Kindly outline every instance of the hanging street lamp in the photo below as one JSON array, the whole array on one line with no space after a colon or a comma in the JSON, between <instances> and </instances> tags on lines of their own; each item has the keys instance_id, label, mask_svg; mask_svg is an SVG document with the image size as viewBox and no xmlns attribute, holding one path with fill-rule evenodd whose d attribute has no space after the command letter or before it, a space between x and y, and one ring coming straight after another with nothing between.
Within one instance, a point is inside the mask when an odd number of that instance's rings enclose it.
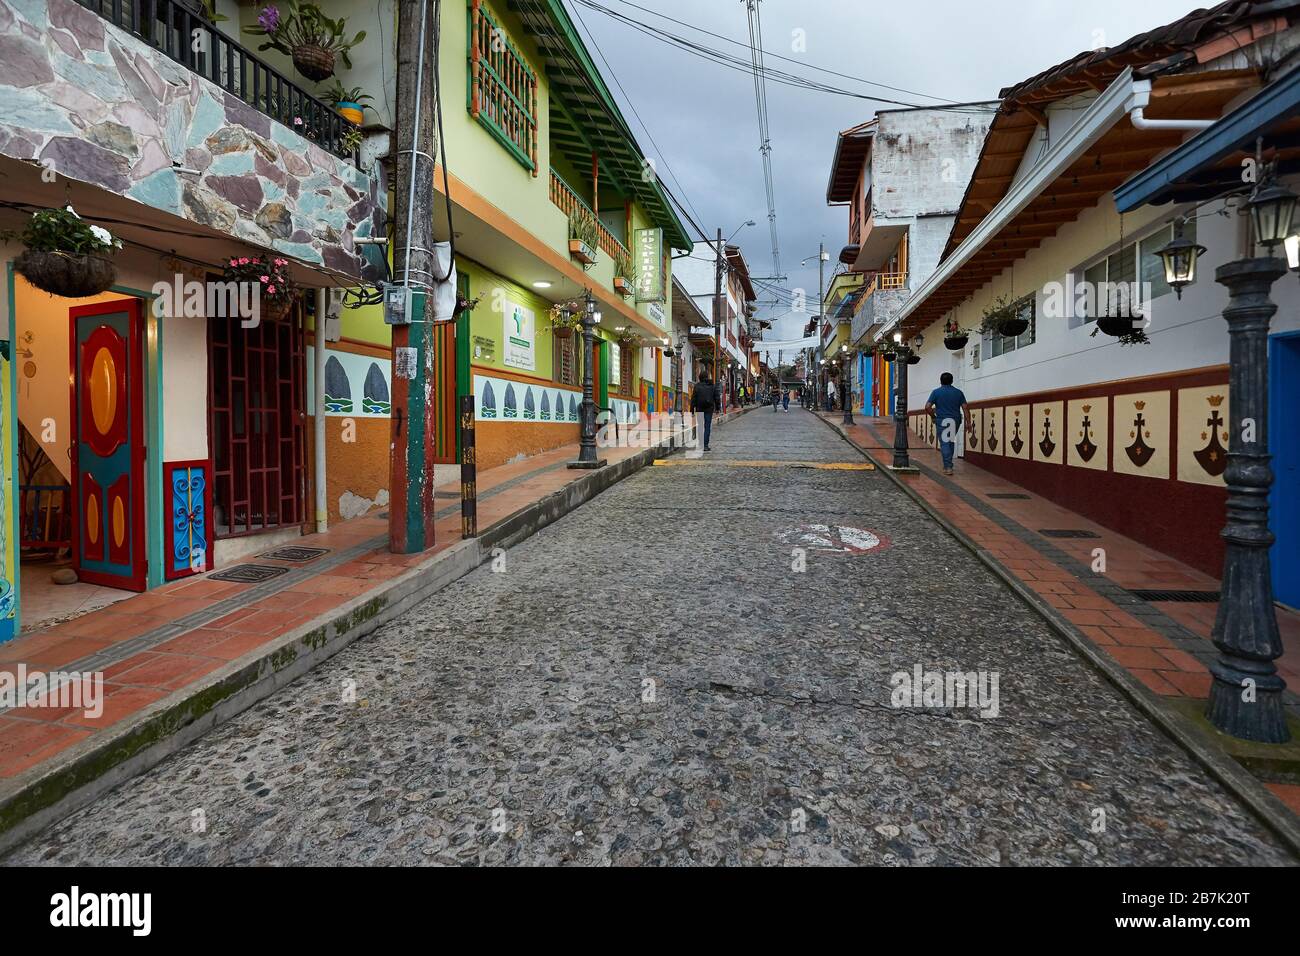
<instances>
[{"instance_id":1,"label":"hanging street lamp","mask_svg":"<svg viewBox=\"0 0 1300 956\"><path fill-rule=\"evenodd\" d=\"M1163 264L1165 281L1176 293L1177 298L1181 299L1182 288L1195 280L1197 260L1206 252L1206 247L1196 244L1184 237L1183 228L1185 220L1180 218L1175 224L1173 239L1156 251Z\"/></svg>"},{"instance_id":2,"label":"hanging street lamp","mask_svg":"<svg viewBox=\"0 0 1300 956\"><path fill-rule=\"evenodd\" d=\"M1269 176L1263 187L1255 192L1246 204L1254 229L1255 241L1270 253L1275 245L1282 243L1290 236L1297 199L1296 195Z\"/></svg>"},{"instance_id":3,"label":"hanging street lamp","mask_svg":"<svg viewBox=\"0 0 1300 956\"><path fill-rule=\"evenodd\" d=\"M589 288L585 293L584 306L581 323L584 346L583 398L580 410L580 453L578 459L568 463L568 467L574 469L596 469L604 466L607 460L598 458L596 443L596 406L594 398L593 370L595 329L601 320L601 314L596 310L594 299Z\"/></svg>"}]
</instances>

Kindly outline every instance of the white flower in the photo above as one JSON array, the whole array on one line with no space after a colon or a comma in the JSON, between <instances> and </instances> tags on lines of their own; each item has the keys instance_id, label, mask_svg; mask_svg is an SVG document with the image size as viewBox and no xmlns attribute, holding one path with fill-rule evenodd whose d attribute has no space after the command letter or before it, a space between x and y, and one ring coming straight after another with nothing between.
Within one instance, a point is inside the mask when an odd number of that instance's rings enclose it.
<instances>
[{"instance_id":1,"label":"white flower","mask_svg":"<svg viewBox=\"0 0 1300 956\"><path fill-rule=\"evenodd\" d=\"M109 231L100 226L92 225L89 228L93 235L105 246L111 246L115 243L113 237Z\"/></svg>"},{"instance_id":2,"label":"white flower","mask_svg":"<svg viewBox=\"0 0 1300 956\"><path fill-rule=\"evenodd\" d=\"M76 218L80 218L75 212L75 211L70 204L65 207L65 210Z\"/></svg>"}]
</instances>

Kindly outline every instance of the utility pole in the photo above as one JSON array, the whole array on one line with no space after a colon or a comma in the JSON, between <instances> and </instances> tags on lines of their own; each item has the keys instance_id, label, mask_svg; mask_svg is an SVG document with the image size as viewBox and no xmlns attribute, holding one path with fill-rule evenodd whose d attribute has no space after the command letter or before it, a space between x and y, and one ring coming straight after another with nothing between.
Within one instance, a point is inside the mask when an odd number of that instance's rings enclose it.
<instances>
[{"instance_id":1,"label":"utility pole","mask_svg":"<svg viewBox=\"0 0 1300 956\"><path fill-rule=\"evenodd\" d=\"M824 360L822 324L825 318L824 313L825 298L824 279L824 265L825 259L824 242L819 242L819 251L818 255L819 267L819 309L817 323L817 356L818 360ZM814 408L818 408L825 392L825 383L822 379L821 369L823 364L819 361L816 367L816 392Z\"/></svg>"},{"instance_id":2,"label":"utility pole","mask_svg":"<svg viewBox=\"0 0 1300 956\"><path fill-rule=\"evenodd\" d=\"M723 321L724 311L722 295L723 263L723 243L722 228L717 230L717 250L715 270L715 318L714 383L719 395L719 413L723 412L722 404L725 400L725 393L721 385L721 379L719 365L720 342L723 331Z\"/></svg>"},{"instance_id":3,"label":"utility pole","mask_svg":"<svg viewBox=\"0 0 1300 956\"><path fill-rule=\"evenodd\" d=\"M436 415L434 352L431 346L432 318L432 285L436 277L433 226L433 157L437 151L437 128L434 120L435 84L439 81L431 65L436 12L429 0L398 0L397 142L395 198L398 211L393 259L395 284L411 290L407 313L409 324L392 325L393 360L390 462L391 502L389 512L390 550L395 553L418 553L434 544L434 462Z\"/></svg>"}]
</instances>

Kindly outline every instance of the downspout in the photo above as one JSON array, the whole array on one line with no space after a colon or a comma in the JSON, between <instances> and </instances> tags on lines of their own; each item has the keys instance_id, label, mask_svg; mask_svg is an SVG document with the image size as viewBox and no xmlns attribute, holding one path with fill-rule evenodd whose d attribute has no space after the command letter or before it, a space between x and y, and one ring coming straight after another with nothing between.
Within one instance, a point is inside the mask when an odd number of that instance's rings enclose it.
<instances>
[{"instance_id":1,"label":"downspout","mask_svg":"<svg viewBox=\"0 0 1300 956\"><path fill-rule=\"evenodd\" d=\"M1211 126L1218 120L1212 119L1150 119L1145 117L1144 112L1150 101L1152 86L1152 81L1134 79L1132 86L1129 115L1132 125L1138 130L1200 130Z\"/></svg>"},{"instance_id":2,"label":"downspout","mask_svg":"<svg viewBox=\"0 0 1300 956\"><path fill-rule=\"evenodd\" d=\"M315 413L313 424L314 428L315 522L317 533L324 533L328 528L326 457L325 398L326 307L327 295L325 288L318 288L316 292L315 309L315 340L313 356L314 373L313 406Z\"/></svg>"}]
</instances>

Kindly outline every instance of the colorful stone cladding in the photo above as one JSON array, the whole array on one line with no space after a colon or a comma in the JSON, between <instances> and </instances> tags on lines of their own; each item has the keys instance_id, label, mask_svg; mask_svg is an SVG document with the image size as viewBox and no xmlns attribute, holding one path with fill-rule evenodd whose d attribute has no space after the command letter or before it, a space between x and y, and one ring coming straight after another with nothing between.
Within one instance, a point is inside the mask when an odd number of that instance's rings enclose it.
<instances>
[{"instance_id":1,"label":"colorful stone cladding","mask_svg":"<svg viewBox=\"0 0 1300 956\"><path fill-rule=\"evenodd\" d=\"M355 278L361 275L353 240L380 232L384 205L377 181L71 0L0 0L0 96L7 106L0 113L0 155L39 162L63 176L94 185L228 235Z\"/></svg>"}]
</instances>

